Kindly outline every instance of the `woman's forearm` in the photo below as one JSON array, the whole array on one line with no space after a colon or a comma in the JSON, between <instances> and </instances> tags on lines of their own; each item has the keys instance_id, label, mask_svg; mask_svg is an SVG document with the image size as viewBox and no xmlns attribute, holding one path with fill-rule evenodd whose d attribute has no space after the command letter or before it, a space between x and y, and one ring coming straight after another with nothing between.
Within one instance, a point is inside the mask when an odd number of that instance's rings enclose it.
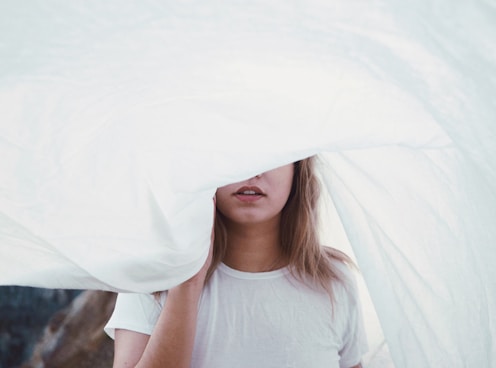
<instances>
[{"instance_id":1,"label":"woman's forearm","mask_svg":"<svg viewBox=\"0 0 496 368\"><path fill-rule=\"evenodd\" d=\"M164 307L141 358L135 367L142 368L160 367L163 368L171 367L178 368L189 368L190 366L196 330L199 298L201 294L203 283L190 283L186 283L169 290Z\"/></svg>"},{"instance_id":2,"label":"woman's forearm","mask_svg":"<svg viewBox=\"0 0 496 368\"><path fill-rule=\"evenodd\" d=\"M210 248L204 264L197 274L183 283L167 291L167 297L160 316L141 356L135 368L151 368L155 367L166 368L189 368L191 362L196 330L199 302L205 282L206 277L212 261L214 238L214 227L212 227ZM213 202L214 220L216 213L215 196Z\"/></svg>"}]
</instances>

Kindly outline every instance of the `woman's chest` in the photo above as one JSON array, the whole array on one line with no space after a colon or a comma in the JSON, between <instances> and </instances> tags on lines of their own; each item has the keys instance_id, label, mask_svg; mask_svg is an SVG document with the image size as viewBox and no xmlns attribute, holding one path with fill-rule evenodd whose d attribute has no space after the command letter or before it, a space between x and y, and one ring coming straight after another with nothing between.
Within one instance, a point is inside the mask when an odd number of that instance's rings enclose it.
<instances>
[{"instance_id":1,"label":"woman's chest","mask_svg":"<svg viewBox=\"0 0 496 368\"><path fill-rule=\"evenodd\" d=\"M269 288L252 289L242 288L232 290L229 288L204 295L199 311L194 356L194 361L211 362L207 365L197 365L208 367L236 366L241 367L338 367L339 351L342 345L342 324L333 314L329 297L318 293Z\"/></svg>"}]
</instances>

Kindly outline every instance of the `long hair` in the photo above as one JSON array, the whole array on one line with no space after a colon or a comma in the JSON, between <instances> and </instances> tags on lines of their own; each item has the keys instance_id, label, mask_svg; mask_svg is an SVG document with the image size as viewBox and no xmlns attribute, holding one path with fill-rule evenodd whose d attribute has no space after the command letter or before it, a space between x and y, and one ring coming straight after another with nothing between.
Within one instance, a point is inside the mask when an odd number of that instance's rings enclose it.
<instances>
[{"instance_id":1,"label":"long hair","mask_svg":"<svg viewBox=\"0 0 496 368\"><path fill-rule=\"evenodd\" d=\"M281 246L282 254L288 261L288 267L293 275L302 282L312 286L316 285L326 291L334 301L332 286L334 282L341 282L346 286L348 280L342 272L334 264L339 261L353 266L352 260L345 254L339 250L321 245L318 233L319 218L318 213L318 205L320 194L320 183L315 171L316 155L294 163L294 173L291 191L287 201L281 212L280 231ZM215 224L215 236L212 262L207 274L207 281L219 263L223 260L228 244L228 237L224 217L217 209Z\"/></svg>"}]
</instances>

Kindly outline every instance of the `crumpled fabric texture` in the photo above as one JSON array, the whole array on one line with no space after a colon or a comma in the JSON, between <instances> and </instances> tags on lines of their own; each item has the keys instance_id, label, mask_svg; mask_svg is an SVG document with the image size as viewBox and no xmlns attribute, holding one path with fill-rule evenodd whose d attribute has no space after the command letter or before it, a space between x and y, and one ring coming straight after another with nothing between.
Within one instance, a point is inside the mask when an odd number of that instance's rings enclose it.
<instances>
[{"instance_id":1,"label":"crumpled fabric texture","mask_svg":"<svg viewBox=\"0 0 496 368\"><path fill-rule=\"evenodd\" d=\"M136 292L164 290L187 279L199 269L207 253L212 222L212 198L217 187L314 154L323 158L323 182L331 214L323 227L327 243L336 247L351 245L375 307L396 367L490 367L496 365L496 270L496 226L496 127L494 120L496 113L496 8L489 2L418 1L411 3L393 1L217 2L213 1L73 2L3 1L0 22L0 283L58 288L84 288Z\"/></svg>"}]
</instances>

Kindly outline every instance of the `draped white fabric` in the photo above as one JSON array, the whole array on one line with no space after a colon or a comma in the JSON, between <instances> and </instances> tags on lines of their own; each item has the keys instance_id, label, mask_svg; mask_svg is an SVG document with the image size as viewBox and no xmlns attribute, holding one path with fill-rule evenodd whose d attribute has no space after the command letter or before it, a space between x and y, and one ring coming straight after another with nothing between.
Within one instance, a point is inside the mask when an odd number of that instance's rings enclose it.
<instances>
[{"instance_id":1,"label":"draped white fabric","mask_svg":"<svg viewBox=\"0 0 496 368\"><path fill-rule=\"evenodd\" d=\"M253 1L249 2L183 1L103 2L95 1L1 2L0 24L0 284L147 292L169 288L194 274L206 256L212 222L212 197L217 187L319 152L324 159L324 181L331 217L323 226L327 242L338 248L350 243L368 288L397 367L491 367L496 365L496 246L496 159L496 7L491 2L413 1Z\"/></svg>"}]
</instances>

